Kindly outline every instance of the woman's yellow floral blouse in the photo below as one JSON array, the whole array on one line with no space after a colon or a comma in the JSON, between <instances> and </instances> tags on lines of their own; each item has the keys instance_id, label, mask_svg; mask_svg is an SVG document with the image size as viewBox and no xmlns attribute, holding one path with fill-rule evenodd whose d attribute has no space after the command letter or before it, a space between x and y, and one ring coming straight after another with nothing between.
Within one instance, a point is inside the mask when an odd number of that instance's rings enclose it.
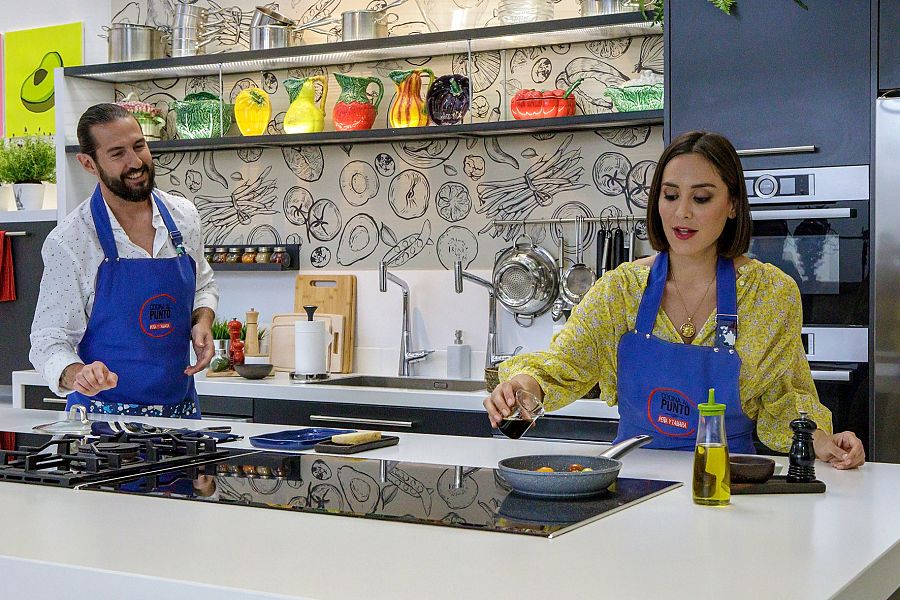
<instances>
[{"instance_id":1,"label":"woman's yellow floral blouse","mask_svg":"<svg viewBox=\"0 0 900 600\"><path fill-rule=\"evenodd\" d=\"M739 268L737 273L738 335L735 347L742 361L739 382L743 410L748 417L756 422L759 439L773 450L788 451L793 436L789 424L803 409L825 432L832 432L831 412L819 402L801 340L802 312L799 291L794 281L775 266L752 260ZM621 335L634 328L639 305L650 271L648 266L626 263L602 276L574 311L564 328L554 337L548 350L516 356L502 363L500 370L501 381L523 372L534 377L544 390L546 410L557 409L581 397L598 381L602 398L611 406L617 404L617 348ZM676 344L682 341L668 316L660 309L654 327L654 336ZM714 313L699 330L692 343L709 347L714 343ZM624 368L642 369L640 363Z\"/></svg>"}]
</instances>

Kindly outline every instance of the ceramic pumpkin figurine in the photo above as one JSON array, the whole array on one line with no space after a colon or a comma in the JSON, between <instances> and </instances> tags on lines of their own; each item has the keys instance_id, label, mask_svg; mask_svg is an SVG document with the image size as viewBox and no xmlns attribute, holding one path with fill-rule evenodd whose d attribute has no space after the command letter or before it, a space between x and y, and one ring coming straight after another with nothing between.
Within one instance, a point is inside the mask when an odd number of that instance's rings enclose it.
<instances>
[{"instance_id":1,"label":"ceramic pumpkin figurine","mask_svg":"<svg viewBox=\"0 0 900 600\"><path fill-rule=\"evenodd\" d=\"M435 76L431 69L399 70L392 71L389 75L397 87L397 93L391 105L388 122L392 128L428 126L428 112L421 93L422 79L425 75L429 76L429 83L426 93L434 82Z\"/></svg>"},{"instance_id":2,"label":"ceramic pumpkin figurine","mask_svg":"<svg viewBox=\"0 0 900 600\"><path fill-rule=\"evenodd\" d=\"M266 131L271 115L271 103L268 95L264 90L253 87L241 91L235 99L235 119L242 135L247 136L262 135Z\"/></svg>"},{"instance_id":3,"label":"ceramic pumpkin figurine","mask_svg":"<svg viewBox=\"0 0 900 600\"><path fill-rule=\"evenodd\" d=\"M342 90L333 110L333 122L336 130L341 131L361 130L370 129L374 123L380 103L384 95L384 89L380 79L373 77L355 77L337 73L333 73ZM377 84L378 94L373 104L367 93L367 87L373 83Z\"/></svg>"},{"instance_id":4,"label":"ceramic pumpkin figurine","mask_svg":"<svg viewBox=\"0 0 900 600\"><path fill-rule=\"evenodd\" d=\"M316 133L324 130L325 105L327 97L327 80L323 74L300 79L291 78L284 80L283 85L287 89L291 103L284 119L284 131L289 134L296 133ZM319 105L315 101L315 82L321 83L323 89Z\"/></svg>"}]
</instances>

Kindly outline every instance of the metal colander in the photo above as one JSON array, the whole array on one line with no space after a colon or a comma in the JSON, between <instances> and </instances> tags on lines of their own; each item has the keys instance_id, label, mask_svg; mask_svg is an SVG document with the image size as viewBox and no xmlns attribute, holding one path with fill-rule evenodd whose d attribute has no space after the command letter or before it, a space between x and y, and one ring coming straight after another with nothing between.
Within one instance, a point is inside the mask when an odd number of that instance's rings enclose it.
<instances>
[{"instance_id":1,"label":"metal colander","mask_svg":"<svg viewBox=\"0 0 900 600\"><path fill-rule=\"evenodd\" d=\"M524 235L516 240L515 245L501 252L496 259L493 274L493 283L497 298L503 307L518 317L535 317L547 312L558 294L559 276L554 259L547 251L536 245L529 236Z\"/></svg>"}]
</instances>

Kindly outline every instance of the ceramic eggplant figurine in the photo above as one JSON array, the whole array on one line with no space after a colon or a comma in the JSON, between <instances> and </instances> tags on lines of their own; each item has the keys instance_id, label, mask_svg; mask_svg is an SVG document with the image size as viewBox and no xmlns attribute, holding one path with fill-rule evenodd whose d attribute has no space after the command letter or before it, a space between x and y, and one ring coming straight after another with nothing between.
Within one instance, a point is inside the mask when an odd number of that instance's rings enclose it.
<instances>
[{"instance_id":1,"label":"ceramic eggplant figurine","mask_svg":"<svg viewBox=\"0 0 900 600\"><path fill-rule=\"evenodd\" d=\"M396 128L426 126L428 122L428 111L421 94L422 80L426 75L430 78L428 92L435 80L434 72L430 69L399 70L392 71L389 75L397 87L397 93L391 105L388 121L389 125Z\"/></svg>"},{"instance_id":2,"label":"ceramic eggplant figurine","mask_svg":"<svg viewBox=\"0 0 900 600\"><path fill-rule=\"evenodd\" d=\"M289 78L283 81L283 85L287 89L291 103L284 119L284 131L289 134L298 133L316 133L324 130L325 105L327 97L327 81L324 75L318 75L300 79ZM315 82L321 83L323 89L319 104L315 100Z\"/></svg>"},{"instance_id":3,"label":"ceramic eggplant figurine","mask_svg":"<svg viewBox=\"0 0 900 600\"><path fill-rule=\"evenodd\" d=\"M462 75L454 74L439 77L435 80L426 97L426 104L429 116L432 122L438 125L452 125L462 123L465 116L469 109L469 79Z\"/></svg>"},{"instance_id":4,"label":"ceramic eggplant figurine","mask_svg":"<svg viewBox=\"0 0 900 600\"><path fill-rule=\"evenodd\" d=\"M268 95L264 90L253 87L241 91L235 99L235 120L243 136L249 136L262 135L267 129L271 113L271 103Z\"/></svg>"},{"instance_id":5,"label":"ceramic eggplant figurine","mask_svg":"<svg viewBox=\"0 0 900 600\"><path fill-rule=\"evenodd\" d=\"M341 131L361 130L370 129L374 123L380 103L384 95L384 88L381 80L375 77L354 77L334 72L334 76L342 90L333 110L333 122L336 130ZM374 103L367 93L368 85L375 83L379 89Z\"/></svg>"}]
</instances>

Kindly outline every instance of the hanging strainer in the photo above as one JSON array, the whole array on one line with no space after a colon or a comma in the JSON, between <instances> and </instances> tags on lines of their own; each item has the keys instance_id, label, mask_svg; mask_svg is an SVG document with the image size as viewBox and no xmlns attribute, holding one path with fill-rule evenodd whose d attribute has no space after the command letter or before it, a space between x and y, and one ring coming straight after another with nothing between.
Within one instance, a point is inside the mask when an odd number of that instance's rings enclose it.
<instances>
[{"instance_id":1,"label":"hanging strainer","mask_svg":"<svg viewBox=\"0 0 900 600\"><path fill-rule=\"evenodd\" d=\"M503 307L517 316L536 317L549 310L558 292L559 278L553 258L548 252L534 243L531 237L526 234L519 237L511 248L505 250L497 257L492 278L497 297Z\"/></svg>"},{"instance_id":2,"label":"hanging strainer","mask_svg":"<svg viewBox=\"0 0 900 600\"><path fill-rule=\"evenodd\" d=\"M584 241L582 237L582 216L576 216L576 256L575 263L568 268L561 279L561 290L566 299L573 305L577 305L588 292L596 281L596 274L583 262L583 253Z\"/></svg>"}]
</instances>

